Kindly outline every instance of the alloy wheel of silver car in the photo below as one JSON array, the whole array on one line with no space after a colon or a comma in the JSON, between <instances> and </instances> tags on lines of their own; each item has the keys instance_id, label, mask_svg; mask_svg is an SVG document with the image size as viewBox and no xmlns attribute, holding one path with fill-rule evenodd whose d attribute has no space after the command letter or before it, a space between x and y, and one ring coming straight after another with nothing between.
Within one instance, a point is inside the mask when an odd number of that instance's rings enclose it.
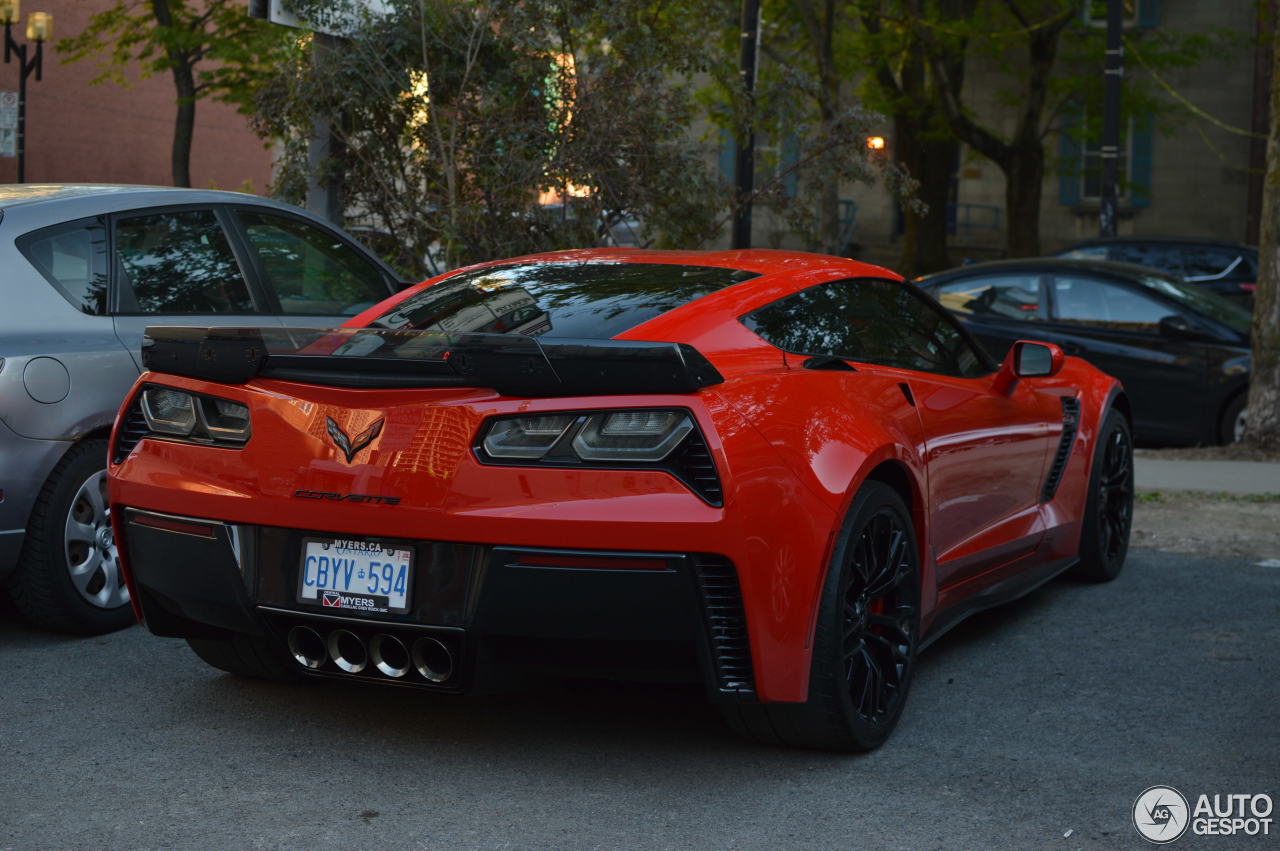
<instances>
[{"instance_id":1,"label":"alloy wheel of silver car","mask_svg":"<svg viewBox=\"0 0 1280 851\"><path fill-rule=\"evenodd\" d=\"M99 470L82 483L71 502L65 524L64 547L67 568L73 585L85 601L99 608L114 609L129 602L129 593L121 570L110 521L110 511L106 498L106 470Z\"/></svg>"}]
</instances>

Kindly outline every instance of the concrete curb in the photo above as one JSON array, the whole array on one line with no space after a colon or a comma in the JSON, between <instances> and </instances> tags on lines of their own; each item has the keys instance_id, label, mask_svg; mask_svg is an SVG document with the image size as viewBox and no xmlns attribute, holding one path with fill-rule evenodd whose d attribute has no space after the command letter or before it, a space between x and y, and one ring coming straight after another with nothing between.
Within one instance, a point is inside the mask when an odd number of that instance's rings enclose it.
<instances>
[{"instance_id":1,"label":"concrete curb","mask_svg":"<svg viewBox=\"0 0 1280 851\"><path fill-rule=\"evenodd\" d=\"M1135 460L1135 486L1138 491L1185 491L1222 492L1239 495L1280 494L1280 463L1241 461L1202 461L1166 460L1138 457Z\"/></svg>"}]
</instances>

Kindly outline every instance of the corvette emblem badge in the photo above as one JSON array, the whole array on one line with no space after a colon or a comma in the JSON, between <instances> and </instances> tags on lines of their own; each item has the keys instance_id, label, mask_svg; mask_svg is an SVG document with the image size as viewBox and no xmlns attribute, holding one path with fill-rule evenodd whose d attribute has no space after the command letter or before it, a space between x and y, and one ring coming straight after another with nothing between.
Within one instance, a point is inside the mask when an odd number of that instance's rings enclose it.
<instances>
[{"instance_id":1,"label":"corvette emblem badge","mask_svg":"<svg viewBox=\"0 0 1280 851\"><path fill-rule=\"evenodd\" d=\"M380 433L384 424L384 419L379 419L358 435L352 440L332 418L326 417L327 432L334 443L343 453L349 465L360 450L368 446Z\"/></svg>"}]
</instances>

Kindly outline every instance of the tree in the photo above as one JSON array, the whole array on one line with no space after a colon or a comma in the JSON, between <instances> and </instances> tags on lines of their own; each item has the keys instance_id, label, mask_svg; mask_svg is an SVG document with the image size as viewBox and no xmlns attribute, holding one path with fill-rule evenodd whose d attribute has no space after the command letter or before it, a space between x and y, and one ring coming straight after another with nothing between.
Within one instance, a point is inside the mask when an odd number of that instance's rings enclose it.
<instances>
[{"instance_id":1,"label":"tree","mask_svg":"<svg viewBox=\"0 0 1280 851\"><path fill-rule=\"evenodd\" d=\"M1275 27L1270 97L1270 117L1259 241L1259 275L1255 292L1252 325L1252 373L1250 379L1245 439L1261 448L1280 449L1280 29Z\"/></svg>"},{"instance_id":2,"label":"tree","mask_svg":"<svg viewBox=\"0 0 1280 851\"><path fill-rule=\"evenodd\" d=\"M171 157L173 185L191 186L190 161L197 101L205 97L237 104L243 112L251 102L258 81L265 77L288 36L279 28L249 17L244 0L120 0L114 6L94 14L84 32L57 42L58 51L65 54L64 63L102 54L101 71L91 83L110 81L128 88L127 68L135 67L144 79L158 72L171 72L176 89L177 105Z\"/></svg>"},{"instance_id":3,"label":"tree","mask_svg":"<svg viewBox=\"0 0 1280 851\"><path fill-rule=\"evenodd\" d=\"M915 185L889 159L869 156L865 143L872 128L884 118L856 101L853 84L865 66L851 44L856 26L856 9L852 0L770 0L763 5L764 26L760 36L761 61L754 98L745 98L735 63L712 64L717 85L703 93L712 120L730 136L741 136L749 125L757 132L757 185L752 201L772 209L790 232L798 235L809 249L840 255L847 251L840 207L842 185L884 179L905 198ZM721 56L736 57L738 29L726 27L722 33Z\"/></svg>"},{"instance_id":4,"label":"tree","mask_svg":"<svg viewBox=\"0 0 1280 851\"><path fill-rule=\"evenodd\" d=\"M1064 132L1077 142L1096 137L1100 114L1104 44L1103 31L1083 23L1080 0L862 0L864 26L873 40L865 55L875 58L875 83L882 92L873 102L895 119L895 142L899 155L919 161L907 169L922 181L921 197L933 210L941 200L940 172L955 161L934 116L941 115L954 137L999 168L1005 179L1006 252L1011 256L1032 256L1040 254L1039 214L1044 175L1050 171L1079 169L1079 162L1060 162L1046 151L1047 142ZM1158 29L1133 31L1126 38L1126 49L1142 57L1142 72L1192 67L1233 42L1231 35L1220 31L1183 34ZM1151 80L1140 72L1125 76L1124 115L1170 127L1183 108L1160 97ZM997 107L978 114L965 99L976 91L965 87L965 59L980 58L1008 82L995 89ZM941 222L933 221L926 237L932 241ZM1008 135L993 129L1003 124L1013 127Z\"/></svg>"},{"instance_id":5,"label":"tree","mask_svg":"<svg viewBox=\"0 0 1280 851\"><path fill-rule=\"evenodd\" d=\"M914 21L903 27L890 0L860 0L859 13L863 36L857 43L857 53L867 58L870 69L861 89L870 107L893 117L893 153L907 174L917 182L915 203L903 203L904 228L902 254L897 271L909 278L951 267L947 249L948 215L954 169L960 155L960 144L946 120L936 76L929 68L928 50L937 51L951 81L962 85L967 39L961 37L939 45L924 41Z\"/></svg>"},{"instance_id":6,"label":"tree","mask_svg":"<svg viewBox=\"0 0 1280 851\"><path fill-rule=\"evenodd\" d=\"M641 220L648 243L697 247L715 233L716 217L728 199L688 129L696 110L686 80L706 66L700 31L709 10L699 2L675 4L637 0L478 0L400 0L382 17L363 16L349 32L346 47L315 63L305 42L276 71L255 102L259 130L285 142L275 194L296 201L309 177L304 147L315 115L330 116L346 156L326 166L340 170L350 219L387 231L414 257L438 257L448 266L551 248L597 245L608 239L610 226L628 216ZM334 12L334 3L317 3L301 9L310 20Z\"/></svg>"}]
</instances>

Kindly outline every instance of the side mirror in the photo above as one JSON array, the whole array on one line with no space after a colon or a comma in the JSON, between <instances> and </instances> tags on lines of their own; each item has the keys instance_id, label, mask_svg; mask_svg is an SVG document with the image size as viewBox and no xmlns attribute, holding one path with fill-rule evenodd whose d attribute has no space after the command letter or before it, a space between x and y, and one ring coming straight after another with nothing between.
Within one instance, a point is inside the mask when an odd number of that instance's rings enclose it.
<instances>
[{"instance_id":1,"label":"side mirror","mask_svg":"<svg viewBox=\"0 0 1280 851\"><path fill-rule=\"evenodd\" d=\"M1020 378L1051 377L1061 371L1066 357L1057 345L1028 341L1018 341L1011 347L995 377L994 388L998 393L1005 394L1011 393Z\"/></svg>"},{"instance_id":2,"label":"side mirror","mask_svg":"<svg viewBox=\"0 0 1280 851\"><path fill-rule=\"evenodd\" d=\"M1200 335L1190 324L1184 316L1174 314L1166 316L1160 319L1158 325L1159 332L1162 336L1174 339L1198 339Z\"/></svg>"}]
</instances>

